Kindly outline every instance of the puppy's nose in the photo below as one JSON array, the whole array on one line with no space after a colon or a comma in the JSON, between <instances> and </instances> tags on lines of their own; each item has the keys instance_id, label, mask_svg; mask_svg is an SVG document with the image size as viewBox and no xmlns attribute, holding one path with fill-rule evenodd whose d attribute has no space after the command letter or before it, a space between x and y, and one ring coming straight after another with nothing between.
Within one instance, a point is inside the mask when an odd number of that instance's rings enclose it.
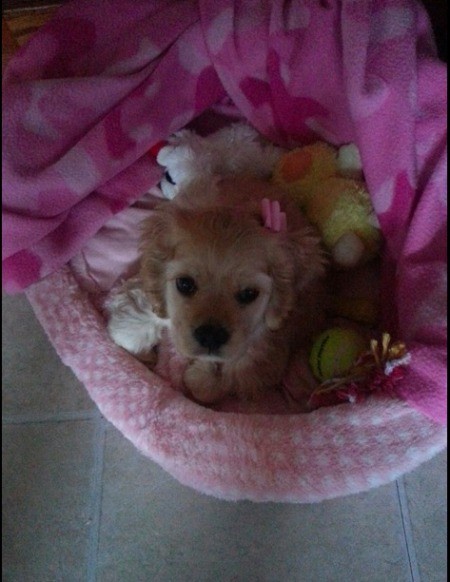
<instances>
[{"instance_id":1,"label":"puppy's nose","mask_svg":"<svg viewBox=\"0 0 450 582\"><path fill-rule=\"evenodd\" d=\"M202 347L207 348L211 351L217 350L219 348L229 340L230 334L224 327L217 325L206 324L195 329L193 333L195 339Z\"/></svg>"}]
</instances>

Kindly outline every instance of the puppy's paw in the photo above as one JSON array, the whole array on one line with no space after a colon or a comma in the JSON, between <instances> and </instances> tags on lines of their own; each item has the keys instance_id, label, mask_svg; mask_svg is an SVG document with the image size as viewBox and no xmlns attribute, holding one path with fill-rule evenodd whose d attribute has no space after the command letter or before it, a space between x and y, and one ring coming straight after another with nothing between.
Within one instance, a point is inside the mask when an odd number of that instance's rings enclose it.
<instances>
[{"instance_id":1,"label":"puppy's paw","mask_svg":"<svg viewBox=\"0 0 450 582\"><path fill-rule=\"evenodd\" d=\"M206 404L211 404L218 401L225 396L227 392L222 384L220 371L216 365L210 362L194 361L186 370L184 374L183 380L186 387L195 399L200 402Z\"/></svg>"},{"instance_id":2,"label":"puppy's paw","mask_svg":"<svg viewBox=\"0 0 450 582\"><path fill-rule=\"evenodd\" d=\"M156 348L161 338L162 331L167 325L167 321L157 316L140 286L139 281L130 280L108 298L105 304L105 309L108 316L107 331L114 342L151 367L156 363L157 355Z\"/></svg>"}]
</instances>

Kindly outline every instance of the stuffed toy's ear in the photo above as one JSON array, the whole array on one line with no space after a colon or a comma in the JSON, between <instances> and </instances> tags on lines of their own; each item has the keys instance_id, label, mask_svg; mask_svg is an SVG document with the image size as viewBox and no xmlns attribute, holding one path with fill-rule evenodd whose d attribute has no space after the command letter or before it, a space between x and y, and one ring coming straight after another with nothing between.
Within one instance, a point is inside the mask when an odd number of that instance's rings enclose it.
<instances>
[{"instance_id":1,"label":"stuffed toy's ear","mask_svg":"<svg viewBox=\"0 0 450 582\"><path fill-rule=\"evenodd\" d=\"M173 175L175 169L177 165L177 161L179 160L179 148L172 145L166 145L159 151L156 159L158 164L166 169L159 185L165 198L172 199L178 194L177 182Z\"/></svg>"},{"instance_id":2,"label":"stuffed toy's ear","mask_svg":"<svg viewBox=\"0 0 450 582\"><path fill-rule=\"evenodd\" d=\"M164 167L168 166L175 156L173 155L176 149L176 147L172 145L166 145L160 149L157 155L156 160L158 164Z\"/></svg>"},{"instance_id":3,"label":"stuffed toy's ear","mask_svg":"<svg viewBox=\"0 0 450 582\"><path fill-rule=\"evenodd\" d=\"M196 136L191 136L190 131L188 135L183 132L183 141L175 145L169 145L162 148L158 154L157 158L157 162L166 169L160 184L161 190L166 198L173 199L179 192L181 188L183 188L199 174L199 153L193 146L196 141ZM191 141L185 141L191 137Z\"/></svg>"}]
</instances>

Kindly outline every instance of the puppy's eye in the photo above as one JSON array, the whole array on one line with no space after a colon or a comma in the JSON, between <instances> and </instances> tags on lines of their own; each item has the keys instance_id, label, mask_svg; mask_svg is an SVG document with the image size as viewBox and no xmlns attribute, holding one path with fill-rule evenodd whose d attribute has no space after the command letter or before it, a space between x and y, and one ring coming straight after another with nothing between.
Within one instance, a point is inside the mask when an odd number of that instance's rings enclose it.
<instances>
[{"instance_id":1,"label":"puppy's eye","mask_svg":"<svg viewBox=\"0 0 450 582\"><path fill-rule=\"evenodd\" d=\"M187 296L192 296L197 290L197 286L193 278L189 277L180 277L176 279L176 286L178 290L182 295Z\"/></svg>"},{"instance_id":2,"label":"puppy's eye","mask_svg":"<svg viewBox=\"0 0 450 582\"><path fill-rule=\"evenodd\" d=\"M251 303L256 300L259 295L259 291L257 289L251 288L245 288L237 293L235 297L238 302L242 305L247 305Z\"/></svg>"},{"instance_id":3,"label":"puppy's eye","mask_svg":"<svg viewBox=\"0 0 450 582\"><path fill-rule=\"evenodd\" d=\"M169 172L167 171L165 171L164 176L167 181L172 185L175 185L175 183L172 178Z\"/></svg>"}]
</instances>

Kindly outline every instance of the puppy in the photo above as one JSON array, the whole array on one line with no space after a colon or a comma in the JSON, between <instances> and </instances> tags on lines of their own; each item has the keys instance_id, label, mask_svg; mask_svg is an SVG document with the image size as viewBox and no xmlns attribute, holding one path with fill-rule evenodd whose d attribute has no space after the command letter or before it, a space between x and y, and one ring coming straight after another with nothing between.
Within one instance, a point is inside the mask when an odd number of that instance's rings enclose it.
<instances>
[{"instance_id":1,"label":"puppy","mask_svg":"<svg viewBox=\"0 0 450 582\"><path fill-rule=\"evenodd\" d=\"M280 383L293 353L306 347L323 322L323 282L326 262L318 234L295 206L277 189L267 183L251 177L238 177L192 182L174 201L162 203L145 223L142 237L140 283L140 315L133 314L134 326L128 326L128 348L123 339L127 321L113 310L109 325L110 332L116 342L135 353L149 354L153 345L145 345L145 337L157 343L160 329L167 324L176 349L189 361L184 377L184 383L195 399L204 403L212 403L231 393L241 397L256 398L261 392ZM287 217L287 228L279 233L265 227L261 209L263 198L279 202ZM137 333L130 350L130 334ZM136 327L136 320L143 322L140 332ZM143 310L142 296L149 302Z\"/></svg>"}]
</instances>

